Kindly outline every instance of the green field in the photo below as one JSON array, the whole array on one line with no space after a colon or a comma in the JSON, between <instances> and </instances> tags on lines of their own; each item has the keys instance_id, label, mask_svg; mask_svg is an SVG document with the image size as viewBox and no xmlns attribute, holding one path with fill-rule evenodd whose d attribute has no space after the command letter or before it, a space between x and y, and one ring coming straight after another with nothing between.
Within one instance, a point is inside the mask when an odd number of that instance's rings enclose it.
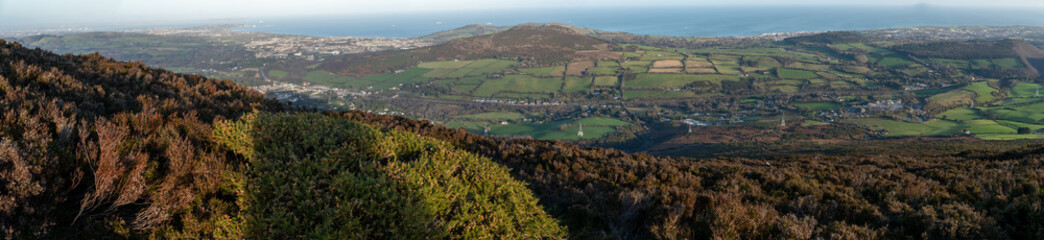
<instances>
[{"instance_id":1,"label":"green field","mask_svg":"<svg viewBox=\"0 0 1044 240\"><path fill-rule=\"evenodd\" d=\"M944 108L946 109L970 104L972 100L973 102L974 93L966 90L960 89L956 89L947 92L934 95L928 98L928 106L935 108Z\"/></svg>"},{"instance_id":2,"label":"green field","mask_svg":"<svg viewBox=\"0 0 1044 240\"><path fill-rule=\"evenodd\" d=\"M587 69L588 73L592 74L593 75L615 75L618 68L619 67L593 67Z\"/></svg>"},{"instance_id":3,"label":"green field","mask_svg":"<svg viewBox=\"0 0 1044 240\"><path fill-rule=\"evenodd\" d=\"M967 68L970 66L968 61L964 60L950 59L943 59L937 58L935 59L931 59L931 62L938 65L950 66L950 67L962 69Z\"/></svg>"},{"instance_id":4,"label":"green field","mask_svg":"<svg viewBox=\"0 0 1044 240\"><path fill-rule=\"evenodd\" d=\"M695 81L695 79L690 78L682 74L669 74L650 73L646 74L639 74L633 81L625 82L625 86L631 88L679 88Z\"/></svg>"},{"instance_id":5,"label":"green field","mask_svg":"<svg viewBox=\"0 0 1044 240\"><path fill-rule=\"evenodd\" d=\"M996 100L996 97L992 94L1000 91L989 86L988 82L974 82L963 88L976 93L975 102L982 104L992 102Z\"/></svg>"},{"instance_id":6,"label":"green field","mask_svg":"<svg viewBox=\"0 0 1044 240\"><path fill-rule=\"evenodd\" d=\"M585 118L580 120L579 122L585 125L596 126L625 126L630 125L630 123L623 121L611 118L597 117L590 118Z\"/></svg>"},{"instance_id":7,"label":"green field","mask_svg":"<svg viewBox=\"0 0 1044 240\"><path fill-rule=\"evenodd\" d=\"M558 68L554 66L550 66L552 67L530 68L523 68L518 70L521 71L521 72L531 74L535 76L549 76L547 77L556 76L562 76L563 73L560 71L554 71Z\"/></svg>"},{"instance_id":8,"label":"green field","mask_svg":"<svg viewBox=\"0 0 1044 240\"><path fill-rule=\"evenodd\" d=\"M874 129L883 129L889 132L884 136L921 136L946 135L956 133L963 127L956 122L948 120L937 119L919 123L906 122L880 118L865 118L863 119L853 119L848 121L861 125L868 126Z\"/></svg>"},{"instance_id":9,"label":"green field","mask_svg":"<svg viewBox=\"0 0 1044 240\"><path fill-rule=\"evenodd\" d=\"M1044 135L1040 134L984 134L982 135L976 135L976 137L987 140L1010 140L1031 139L1044 139Z\"/></svg>"},{"instance_id":10,"label":"green field","mask_svg":"<svg viewBox=\"0 0 1044 240\"><path fill-rule=\"evenodd\" d=\"M832 102L809 102L805 103L793 103L792 105L800 107L807 108L814 110L828 110L837 108L841 106L841 104L840 103Z\"/></svg>"},{"instance_id":11,"label":"green field","mask_svg":"<svg viewBox=\"0 0 1044 240\"><path fill-rule=\"evenodd\" d=\"M1028 105L1013 107L994 107L989 109L990 113L994 114L999 119L1016 121L1026 123L1041 123L1044 119L1044 103L1037 103Z\"/></svg>"},{"instance_id":12,"label":"green field","mask_svg":"<svg viewBox=\"0 0 1044 240\"><path fill-rule=\"evenodd\" d=\"M1033 124L1018 122L1006 120L998 120L998 122L1004 125L1014 128L1026 127L1032 129L1030 130L1036 131L1042 129L1044 129L1044 125L1037 124Z\"/></svg>"},{"instance_id":13,"label":"green field","mask_svg":"<svg viewBox=\"0 0 1044 240\"><path fill-rule=\"evenodd\" d=\"M477 75L498 72L500 72L513 65L517 62L512 61L489 59L484 59L482 60L478 60L474 63L468 65L468 69L469 68L475 69L468 74L470 75Z\"/></svg>"},{"instance_id":14,"label":"green field","mask_svg":"<svg viewBox=\"0 0 1044 240\"><path fill-rule=\"evenodd\" d=\"M697 75L681 74L670 74L648 73L646 74L640 74L632 81L625 82L625 86L629 88L680 88L691 83L698 81L703 81L720 86L721 81L737 81L739 78L735 76L711 74L701 74Z\"/></svg>"},{"instance_id":15,"label":"green field","mask_svg":"<svg viewBox=\"0 0 1044 240\"><path fill-rule=\"evenodd\" d=\"M560 91L563 81L561 78L537 78L525 75L507 75L499 79L489 79L485 81L475 90L473 95L478 96L491 97L495 94L503 90L509 90L514 92L537 93L551 93Z\"/></svg>"},{"instance_id":16,"label":"green field","mask_svg":"<svg viewBox=\"0 0 1044 240\"><path fill-rule=\"evenodd\" d=\"M1024 67L1022 63L1019 59L1013 58L1002 58L1000 59L994 59L993 58L992 63L1002 68L1006 69L1019 68Z\"/></svg>"},{"instance_id":17,"label":"green field","mask_svg":"<svg viewBox=\"0 0 1044 240\"><path fill-rule=\"evenodd\" d=\"M571 76L566 78L562 89L563 92L570 93L585 92L591 88L592 83L592 79L588 77L583 78L579 77L573 77Z\"/></svg>"},{"instance_id":18,"label":"green field","mask_svg":"<svg viewBox=\"0 0 1044 240\"><path fill-rule=\"evenodd\" d=\"M1041 88L1041 84L1025 82L1019 82L1010 88L1010 97L1017 98L1034 98L1041 97L1037 95L1037 91Z\"/></svg>"},{"instance_id":19,"label":"green field","mask_svg":"<svg viewBox=\"0 0 1044 240\"><path fill-rule=\"evenodd\" d=\"M337 75L323 70L315 70L307 73L303 80L311 83L334 87L361 88L365 88L371 84L371 82L353 77Z\"/></svg>"},{"instance_id":20,"label":"green field","mask_svg":"<svg viewBox=\"0 0 1044 240\"><path fill-rule=\"evenodd\" d=\"M463 68L474 61L439 61L437 62L431 62L421 63L417 66L419 67L433 69L456 69Z\"/></svg>"},{"instance_id":21,"label":"green field","mask_svg":"<svg viewBox=\"0 0 1044 240\"><path fill-rule=\"evenodd\" d=\"M959 108L951 109L947 111L937 114L936 117L943 119L961 121L969 120L982 118L976 110L966 107L962 107L964 108Z\"/></svg>"},{"instance_id":22,"label":"green field","mask_svg":"<svg viewBox=\"0 0 1044 240\"><path fill-rule=\"evenodd\" d=\"M820 77L813 72L803 70L787 69L777 69L780 78L787 79L810 79Z\"/></svg>"},{"instance_id":23,"label":"green field","mask_svg":"<svg viewBox=\"0 0 1044 240\"><path fill-rule=\"evenodd\" d=\"M961 121L960 124L970 131L970 133L975 134L1015 134L1017 130L1003 125L995 121L984 119L978 119L976 120Z\"/></svg>"},{"instance_id":24,"label":"green field","mask_svg":"<svg viewBox=\"0 0 1044 240\"><path fill-rule=\"evenodd\" d=\"M490 73L502 71L514 64L514 61L509 61L493 59L482 59L471 61L450 61L428 62L419 64L418 68L433 69L423 75L426 77L435 77L456 78L468 76L479 76Z\"/></svg>"},{"instance_id":25,"label":"green field","mask_svg":"<svg viewBox=\"0 0 1044 240\"><path fill-rule=\"evenodd\" d=\"M690 91L674 91L652 90L625 90L622 95L625 99L650 98L664 98L687 97L696 97L697 95Z\"/></svg>"},{"instance_id":26,"label":"green field","mask_svg":"<svg viewBox=\"0 0 1044 240\"><path fill-rule=\"evenodd\" d=\"M502 98L525 99L546 99L551 97L550 94L542 93L522 93L504 92L500 92L496 94L495 93L494 97Z\"/></svg>"},{"instance_id":27,"label":"green field","mask_svg":"<svg viewBox=\"0 0 1044 240\"><path fill-rule=\"evenodd\" d=\"M530 123L499 125L495 125L491 127L491 133L497 135L519 135L530 136L537 139L552 140L567 140L590 139L595 139L603 137L608 134L616 131L612 126L622 126L629 125L629 123L609 118L586 118L579 121L571 120L562 120L543 123ZM583 129L584 135L582 138L576 135L579 129L579 123L584 123Z\"/></svg>"},{"instance_id":28,"label":"green field","mask_svg":"<svg viewBox=\"0 0 1044 240\"><path fill-rule=\"evenodd\" d=\"M364 77L364 79L370 81L370 85L377 89L388 89L393 87L397 87L401 84L420 83L429 81L430 79L422 75L432 70L425 68L412 68L400 73L391 73Z\"/></svg>"},{"instance_id":29,"label":"green field","mask_svg":"<svg viewBox=\"0 0 1044 240\"><path fill-rule=\"evenodd\" d=\"M486 126L492 124L485 121L451 121L449 122L441 123L446 127L454 129L463 128L468 131L476 133L483 133Z\"/></svg>"},{"instance_id":30,"label":"green field","mask_svg":"<svg viewBox=\"0 0 1044 240\"><path fill-rule=\"evenodd\" d=\"M615 87L618 85L619 81L618 77L614 76L599 76L594 78L594 85L597 86L602 86Z\"/></svg>"},{"instance_id":31,"label":"green field","mask_svg":"<svg viewBox=\"0 0 1044 240\"><path fill-rule=\"evenodd\" d=\"M910 61L904 57L898 56L886 56L876 63L891 68L898 67L907 65L908 64L912 62Z\"/></svg>"},{"instance_id":32,"label":"green field","mask_svg":"<svg viewBox=\"0 0 1044 240\"><path fill-rule=\"evenodd\" d=\"M267 75L271 77L280 78L285 78L289 73L289 72L281 70L280 70L273 69L268 71Z\"/></svg>"},{"instance_id":33,"label":"green field","mask_svg":"<svg viewBox=\"0 0 1044 240\"><path fill-rule=\"evenodd\" d=\"M524 115L514 112L489 112L487 113L473 114L454 117L455 119L474 120L500 121L505 120L518 120L524 118Z\"/></svg>"},{"instance_id":34,"label":"green field","mask_svg":"<svg viewBox=\"0 0 1044 240\"><path fill-rule=\"evenodd\" d=\"M469 93L479 86L476 84L454 84L451 89L454 93L461 94Z\"/></svg>"}]
</instances>

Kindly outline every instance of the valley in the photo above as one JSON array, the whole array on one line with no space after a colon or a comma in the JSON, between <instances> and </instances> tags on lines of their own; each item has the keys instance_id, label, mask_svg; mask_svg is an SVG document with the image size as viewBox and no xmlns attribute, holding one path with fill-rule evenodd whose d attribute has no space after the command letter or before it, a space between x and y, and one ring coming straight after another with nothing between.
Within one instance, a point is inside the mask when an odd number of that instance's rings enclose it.
<instances>
[{"instance_id":1,"label":"valley","mask_svg":"<svg viewBox=\"0 0 1044 240\"><path fill-rule=\"evenodd\" d=\"M557 23L518 26L497 33L454 39L425 47L326 56L323 60L259 57L246 50L221 62L240 74L226 81L147 65L144 61L118 61L99 54L59 54L0 39L0 238L173 239L283 239L288 238L391 239L435 238L465 239L1040 239L1044 197L1044 146L1037 138L1042 115L1036 62L1040 52L1032 39L912 42L896 40L867 40L854 33L817 33L780 39L740 40L736 48L658 45L598 39ZM139 42L214 48L212 40L144 36ZM166 49L143 47L151 61L179 61L192 53L161 55ZM229 41L223 50L241 49Z\"/></svg>"},{"instance_id":2,"label":"valley","mask_svg":"<svg viewBox=\"0 0 1044 240\"><path fill-rule=\"evenodd\" d=\"M571 141L638 152L696 157L727 156L729 151L709 152L695 149L752 149L739 146L755 143L794 147L799 152L839 143L869 140L884 145L919 137L963 139L970 146L978 140L1020 140L1020 145L1044 139L1044 116L1038 116L1044 101L1038 93L1042 38L1036 37L1040 29L1031 27L931 27L849 32L815 32L727 38L661 37L599 31L552 23L502 27L475 25L422 37L396 39L294 36L233 31L237 26L139 30L125 33L95 33L20 38L27 45L71 53L97 52L127 60L139 60L180 72L230 79L297 106L339 110L357 110L417 118L487 136ZM221 55L206 62L207 54Z\"/></svg>"}]
</instances>

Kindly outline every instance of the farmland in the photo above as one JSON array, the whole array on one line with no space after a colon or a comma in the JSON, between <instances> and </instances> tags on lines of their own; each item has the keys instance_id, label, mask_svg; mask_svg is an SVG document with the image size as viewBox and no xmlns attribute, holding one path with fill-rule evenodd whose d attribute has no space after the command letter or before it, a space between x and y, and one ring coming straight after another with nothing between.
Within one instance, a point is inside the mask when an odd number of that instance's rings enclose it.
<instances>
[{"instance_id":1,"label":"farmland","mask_svg":"<svg viewBox=\"0 0 1044 240\"><path fill-rule=\"evenodd\" d=\"M585 118L578 121L555 121L544 123L524 123L518 124L496 125L491 128L491 133L497 135L522 135L540 139L556 140L596 139L617 131L612 127L630 125L628 123L613 119L601 118ZM577 135L581 123L583 123L583 138Z\"/></svg>"},{"instance_id":2,"label":"farmland","mask_svg":"<svg viewBox=\"0 0 1044 240\"><path fill-rule=\"evenodd\" d=\"M970 84L963 89L974 92L976 94L975 101L981 104L992 102L997 99L994 97L994 93L999 92L999 91L991 87L985 82L975 82Z\"/></svg>"},{"instance_id":3,"label":"farmland","mask_svg":"<svg viewBox=\"0 0 1044 240\"><path fill-rule=\"evenodd\" d=\"M524 75L509 75L499 79L486 79L474 92L475 96L489 97L498 92L505 91L532 93L550 93L559 91L563 83L562 78L537 78Z\"/></svg>"},{"instance_id":4,"label":"farmland","mask_svg":"<svg viewBox=\"0 0 1044 240\"><path fill-rule=\"evenodd\" d=\"M296 57L256 60L232 70L212 71L196 66L177 66L176 71L231 77L250 84L265 80L303 85L304 94L335 107L416 116L474 131L483 129L485 124L496 123L493 131L513 135L529 128L537 133L524 135L548 139L575 139L574 133L563 132L579 119L616 119L633 125L591 124L590 136L600 136L601 127L653 130L661 122L676 122L684 119L734 127L764 128L764 119L774 119L783 111L800 118L801 127L829 128L840 126L858 127L867 132L880 131L879 137L964 135L986 139L1032 138L1012 131L1024 127L1036 131L1044 119L1041 98L1037 93L1041 85L1038 79L1025 75L1027 66L1019 56L988 54L966 56L947 51L904 47L910 40L878 39L827 43L705 38L633 38L616 36L614 40L589 42L606 45L578 52L560 52L542 50L498 52L472 55L421 49L371 53L370 57L354 59L341 66L319 59L306 61ZM211 44L187 39L163 40L150 36L126 35L123 39L105 38L112 43L126 46L154 42L160 46L146 49L155 59L166 61ZM480 51L484 44L464 44L466 50ZM554 132L542 124L559 123ZM569 36L570 41L582 41L586 36ZM323 93L323 86L338 88ZM495 116L514 112L510 117ZM60 39L42 38L43 42ZM323 55L334 60L341 57ZM72 43L77 38L65 38Z\"/></svg>"}]
</instances>

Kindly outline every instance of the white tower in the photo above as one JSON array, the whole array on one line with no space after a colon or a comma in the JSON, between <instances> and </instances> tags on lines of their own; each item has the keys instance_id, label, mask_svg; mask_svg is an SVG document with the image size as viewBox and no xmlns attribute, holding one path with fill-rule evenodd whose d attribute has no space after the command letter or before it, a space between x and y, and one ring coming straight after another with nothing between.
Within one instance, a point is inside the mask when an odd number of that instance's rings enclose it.
<instances>
[{"instance_id":1,"label":"white tower","mask_svg":"<svg viewBox=\"0 0 1044 240\"><path fill-rule=\"evenodd\" d=\"M577 136L581 137L585 136L584 135L582 127L582 122L579 126L579 130L578 131Z\"/></svg>"},{"instance_id":2,"label":"white tower","mask_svg":"<svg viewBox=\"0 0 1044 240\"><path fill-rule=\"evenodd\" d=\"M1036 92L1035 96L1039 97L1040 96L1040 92L1039 89L1040 91L1039 86L1036 90Z\"/></svg>"},{"instance_id":3,"label":"white tower","mask_svg":"<svg viewBox=\"0 0 1044 240\"><path fill-rule=\"evenodd\" d=\"M786 127L785 116L785 112L783 112L781 116L781 125L780 123L781 128L782 128Z\"/></svg>"}]
</instances>

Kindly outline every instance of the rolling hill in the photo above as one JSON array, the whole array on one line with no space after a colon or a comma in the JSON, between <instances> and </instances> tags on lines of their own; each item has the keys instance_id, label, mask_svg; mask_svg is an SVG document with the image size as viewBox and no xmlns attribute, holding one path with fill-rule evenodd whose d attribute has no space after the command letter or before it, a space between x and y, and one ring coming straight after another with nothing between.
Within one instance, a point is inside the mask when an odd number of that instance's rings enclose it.
<instances>
[{"instance_id":1,"label":"rolling hill","mask_svg":"<svg viewBox=\"0 0 1044 240\"><path fill-rule=\"evenodd\" d=\"M457 28L438 32L418 37L419 39L432 40L440 42L444 42L456 39L485 35L504 31L512 28L508 26L495 26L476 24L470 24Z\"/></svg>"},{"instance_id":2,"label":"rolling hill","mask_svg":"<svg viewBox=\"0 0 1044 240\"><path fill-rule=\"evenodd\" d=\"M490 34L451 40L441 45L409 50L387 51L370 54L350 55L329 59L322 64L321 68L331 72L335 72L343 75L360 76L409 68L421 62L457 60L469 60L491 58L518 61L521 66L537 66L569 62L580 51L610 50L610 43L584 35L574 28L556 24L546 25L519 25L505 31Z\"/></svg>"}]
</instances>

